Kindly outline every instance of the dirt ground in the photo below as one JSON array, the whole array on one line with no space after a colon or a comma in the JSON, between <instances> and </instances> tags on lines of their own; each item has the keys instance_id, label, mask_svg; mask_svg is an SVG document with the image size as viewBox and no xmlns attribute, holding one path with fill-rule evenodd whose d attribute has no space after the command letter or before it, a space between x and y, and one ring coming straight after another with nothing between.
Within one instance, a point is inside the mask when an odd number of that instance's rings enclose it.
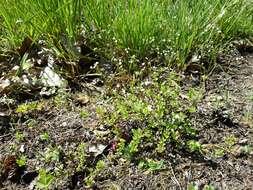
<instances>
[{"instance_id":1,"label":"dirt ground","mask_svg":"<svg viewBox=\"0 0 253 190\"><path fill-rule=\"evenodd\" d=\"M201 143L206 144L207 149L202 160L196 160L194 158L184 158L184 163L179 164L176 168L175 171L179 179L187 181L193 181L199 184L199 186L206 184L211 184L218 189L253 189L253 158L252 151L250 154L246 155L241 152L243 146L253 146L253 136L252 119L253 103L251 98L253 91L253 55L248 55L239 61L233 60L235 61L224 67L220 72L214 73L210 76L206 83L206 92L203 100L199 105L199 111L195 119L195 126L200 130L199 139ZM220 155L213 157L214 151L219 151L219 147L223 147L227 150ZM230 145L225 141L230 137L235 137L235 141Z\"/></svg>"},{"instance_id":2,"label":"dirt ground","mask_svg":"<svg viewBox=\"0 0 253 190\"><path fill-rule=\"evenodd\" d=\"M216 189L229 190L248 190L253 189L253 152L246 154L242 151L244 147L252 147L253 143L253 131L252 124L253 102L250 97L253 93L253 55L248 54L237 59L233 59L232 63L227 63L220 68L216 68L208 78L205 84L205 94L203 99L198 106L198 112L194 118L192 118L192 122L199 131L198 140L207 147L202 155L189 154L183 151L178 151L167 157L171 166L168 170L158 174L154 174L147 176L137 172L134 172L112 183L118 184L119 189L185 189L189 188L189 184L195 184L199 189L203 189L206 184L209 184ZM228 139L235 139L230 144Z\"/></svg>"},{"instance_id":3,"label":"dirt ground","mask_svg":"<svg viewBox=\"0 0 253 190\"><path fill-rule=\"evenodd\" d=\"M168 166L165 170L147 173L138 169L134 163L119 164L119 161L109 162L108 167L96 175L96 183L92 189L161 189L187 189L191 183L200 189L209 184L217 189L238 190L249 190L253 189L253 109L253 54L247 54L230 62L214 68L205 81L205 90L204 97L198 105L198 111L191 120L193 125L199 132L197 138L203 146L202 154L195 154L182 150L172 150L163 158ZM22 116L18 115L0 115L0 156L1 164L0 189L35 189L35 180L38 176L38 168L45 167L55 170L55 168L63 168L66 172L65 178L55 182L59 185L52 187L58 189L86 189L82 181L89 171L76 172L73 167L77 162L72 151L78 149L78 142L87 142L98 145L105 145L101 155L87 157L85 165L92 166L102 156L110 156L109 149L112 145L112 134L108 134L106 126L100 126L95 115L91 120L83 120L80 114L80 107L67 96L68 104L66 109L60 109L53 107L49 101L45 101L43 111L39 111ZM39 155L49 151L48 145L55 147L60 147L57 156L60 161L50 162L39 160ZM15 161L16 157L21 152L25 152L27 159L26 168L17 168ZM40 136L44 131L49 132L50 141L42 141ZM94 113L99 102L98 101L88 108L90 113ZM17 131L21 132L25 136L20 141L16 141ZM36 127L27 127L32 119L36 119ZM103 133L104 137L96 140L96 133ZM6 105L2 105L2 114L7 110ZM159 154L153 156L159 158Z\"/></svg>"}]
</instances>

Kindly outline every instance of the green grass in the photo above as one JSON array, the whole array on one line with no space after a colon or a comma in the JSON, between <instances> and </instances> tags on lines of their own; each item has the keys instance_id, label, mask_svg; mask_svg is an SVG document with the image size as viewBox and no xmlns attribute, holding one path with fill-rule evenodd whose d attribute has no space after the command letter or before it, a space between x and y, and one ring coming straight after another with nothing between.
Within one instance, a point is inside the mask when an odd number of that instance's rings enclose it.
<instances>
[{"instance_id":1,"label":"green grass","mask_svg":"<svg viewBox=\"0 0 253 190\"><path fill-rule=\"evenodd\" d=\"M133 66L128 62L131 56L136 56L136 57L133 69L147 57L151 60L160 57L167 64L179 66L183 66L190 57L194 54L199 54L210 58L214 58L217 52L225 48L228 42L239 37L247 37L253 35L253 11L252 0L172 0L165 1L161 0L127 0L56 0L45 0L41 1L23 0L1 0L0 14L2 18L1 37L2 44L10 49L19 46L26 36L31 36L35 42L43 38L51 45L55 46L66 58L73 58L77 56L74 52L74 46L75 42L86 43L99 50L99 52L107 58L118 62L122 60L127 67ZM60 46L58 42L62 42Z\"/></svg>"}]
</instances>

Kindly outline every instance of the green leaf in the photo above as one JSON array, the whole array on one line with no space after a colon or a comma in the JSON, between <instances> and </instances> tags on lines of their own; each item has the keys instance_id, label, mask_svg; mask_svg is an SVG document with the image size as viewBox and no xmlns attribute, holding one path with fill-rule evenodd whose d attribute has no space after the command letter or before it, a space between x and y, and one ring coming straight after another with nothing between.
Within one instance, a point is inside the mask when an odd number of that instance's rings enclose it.
<instances>
[{"instance_id":1,"label":"green leaf","mask_svg":"<svg viewBox=\"0 0 253 190\"><path fill-rule=\"evenodd\" d=\"M164 168L164 160L159 161L149 160L148 161L148 165L149 169L153 171L158 170L160 170Z\"/></svg>"},{"instance_id":2,"label":"green leaf","mask_svg":"<svg viewBox=\"0 0 253 190\"><path fill-rule=\"evenodd\" d=\"M19 167L25 166L26 164L26 158L23 154L19 159L16 160L16 164L17 163Z\"/></svg>"},{"instance_id":3,"label":"green leaf","mask_svg":"<svg viewBox=\"0 0 253 190\"><path fill-rule=\"evenodd\" d=\"M48 141L49 139L49 134L46 132L44 132L44 133L40 135L40 139L44 141Z\"/></svg>"},{"instance_id":4,"label":"green leaf","mask_svg":"<svg viewBox=\"0 0 253 190\"><path fill-rule=\"evenodd\" d=\"M31 66L27 61L28 55L28 53L25 53L22 58L20 62L20 64L19 68L16 72L16 76L21 76L22 72L25 70L29 69Z\"/></svg>"},{"instance_id":5,"label":"green leaf","mask_svg":"<svg viewBox=\"0 0 253 190\"><path fill-rule=\"evenodd\" d=\"M48 174L45 169L41 169L39 172L39 178L36 184L36 187L40 189L47 189L52 182L54 177L53 176L52 174Z\"/></svg>"}]
</instances>

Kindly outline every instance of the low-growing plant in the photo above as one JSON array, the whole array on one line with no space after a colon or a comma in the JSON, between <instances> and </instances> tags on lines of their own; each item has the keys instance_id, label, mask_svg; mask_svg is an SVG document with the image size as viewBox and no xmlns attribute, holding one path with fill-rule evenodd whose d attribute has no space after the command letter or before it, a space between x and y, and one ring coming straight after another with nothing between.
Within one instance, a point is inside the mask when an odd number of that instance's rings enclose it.
<instances>
[{"instance_id":1,"label":"low-growing plant","mask_svg":"<svg viewBox=\"0 0 253 190\"><path fill-rule=\"evenodd\" d=\"M41 189L43 189L48 190L50 185L53 181L54 180L54 176L50 173L49 173L44 169L40 169L39 173L39 177L37 182L36 183L36 188Z\"/></svg>"},{"instance_id":2,"label":"low-growing plant","mask_svg":"<svg viewBox=\"0 0 253 190\"><path fill-rule=\"evenodd\" d=\"M99 160L96 165L96 169L99 170L100 170L104 169L106 165L104 161L103 160Z\"/></svg>"},{"instance_id":3,"label":"low-growing plant","mask_svg":"<svg viewBox=\"0 0 253 190\"><path fill-rule=\"evenodd\" d=\"M189 148L192 152L197 151L198 152L202 151L203 147L202 146L199 142L194 140L189 140L191 141L187 141L189 142L187 143L189 147Z\"/></svg>"},{"instance_id":4,"label":"low-growing plant","mask_svg":"<svg viewBox=\"0 0 253 190\"><path fill-rule=\"evenodd\" d=\"M225 137L224 138L224 142L226 146L231 147L238 141L238 137L237 139L234 135L230 135Z\"/></svg>"},{"instance_id":5,"label":"low-growing plant","mask_svg":"<svg viewBox=\"0 0 253 190\"><path fill-rule=\"evenodd\" d=\"M125 154L128 158L142 150L142 146L145 146L146 143L153 143L158 152L163 153L166 149L169 142L177 145L175 146L184 146L183 137L196 136L196 131L190 127L190 122L188 118L191 113L187 110L189 106L196 106L196 101L193 97L183 102L180 96L182 92L179 85L178 86L179 79L175 74L171 73L169 77L165 79L161 82L158 73L154 73L152 76L152 82L150 82L150 86L147 87L142 84L135 83L131 84L128 91L124 90L124 93L115 93L115 97L112 104L115 105L114 109L105 116L106 124L108 124L116 127L115 132L116 136L120 137L120 142L118 145L118 149L121 153ZM135 121L139 121L145 125L135 126L131 130L131 139L129 143L121 138L121 130L118 130L117 124L121 121L128 121L126 120ZM191 143L193 148L200 150L202 146L196 143Z\"/></svg>"},{"instance_id":6,"label":"low-growing plant","mask_svg":"<svg viewBox=\"0 0 253 190\"><path fill-rule=\"evenodd\" d=\"M38 123L39 122L35 119L28 119L26 122L28 127L31 128L36 127Z\"/></svg>"},{"instance_id":7,"label":"low-growing plant","mask_svg":"<svg viewBox=\"0 0 253 190\"><path fill-rule=\"evenodd\" d=\"M65 109L69 106L67 106L70 98L70 94L69 94L63 90L60 90L54 98L53 101L54 105L59 109Z\"/></svg>"},{"instance_id":8,"label":"low-growing plant","mask_svg":"<svg viewBox=\"0 0 253 190\"><path fill-rule=\"evenodd\" d=\"M224 148L220 147L221 148L215 148L213 151L213 156L216 157L223 157L225 155L225 151Z\"/></svg>"},{"instance_id":9,"label":"low-growing plant","mask_svg":"<svg viewBox=\"0 0 253 190\"><path fill-rule=\"evenodd\" d=\"M205 185L203 189L204 190L215 190L216 188L214 186L210 185Z\"/></svg>"},{"instance_id":10,"label":"low-growing plant","mask_svg":"<svg viewBox=\"0 0 253 190\"><path fill-rule=\"evenodd\" d=\"M25 135L22 133L18 131L15 133L15 136L16 140L20 142L24 140L25 139Z\"/></svg>"},{"instance_id":11,"label":"low-growing plant","mask_svg":"<svg viewBox=\"0 0 253 190\"><path fill-rule=\"evenodd\" d=\"M42 110L42 109L44 105L44 103L42 102L28 102L30 103L25 103L18 106L16 110L17 113L23 113L23 114L36 110Z\"/></svg>"},{"instance_id":12,"label":"low-growing plant","mask_svg":"<svg viewBox=\"0 0 253 190\"><path fill-rule=\"evenodd\" d=\"M47 148L46 149L44 154L44 158L45 162L50 162L54 161L55 162L59 162L60 158L60 152L57 148L49 147Z\"/></svg>"},{"instance_id":13,"label":"low-growing plant","mask_svg":"<svg viewBox=\"0 0 253 190\"><path fill-rule=\"evenodd\" d=\"M94 176L91 175L89 176L85 179L85 183L87 187L92 187L92 186L94 183Z\"/></svg>"},{"instance_id":14,"label":"low-growing plant","mask_svg":"<svg viewBox=\"0 0 253 190\"><path fill-rule=\"evenodd\" d=\"M191 183L188 185L188 186L187 190L198 190L198 188L195 184Z\"/></svg>"},{"instance_id":15,"label":"low-growing plant","mask_svg":"<svg viewBox=\"0 0 253 190\"><path fill-rule=\"evenodd\" d=\"M253 149L252 148L250 145L246 145L242 147L242 153L247 155L251 153Z\"/></svg>"},{"instance_id":16,"label":"low-growing plant","mask_svg":"<svg viewBox=\"0 0 253 190\"><path fill-rule=\"evenodd\" d=\"M131 142L129 144L128 149L129 147L129 152L132 153L138 152L138 147L141 143L141 141L144 136L144 135L143 131L139 128L137 129L132 129L132 133L133 133Z\"/></svg>"},{"instance_id":17,"label":"low-growing plant","mask_svg":"<svg viewBox=\"0 0 253 190\"><path fill-rule=\"evenodd\" d=\"M92 187L95 182L95 178L97 174L98 176L99 172L101 172L106 166L106 164L104 160L99 160L96 164L95 168L90 168L88 169L90 173L89 174L85 179L85 181L84 179L87 188L88 188Z\"/></svg>"},{"instance_id":18,"label":"low-growing plant","mask_svg":"<svg viewBox=\"0 0 253 190\"><path fill-rule=\"evenodd\" d=\"M20 168L21 167L22 167L26 165L26 156L25 155L21 155L16 161L16 162Z\"/></svg>"},{"instance_id":19,"label":"low-growing plant","mask_svg":"<svg viewBox=\"0 0 253 190\"><path fill-rule=\"evenodd\" d=\"M248 109L249 110L245 110L243 113L243 118L242 118L244 123L251 127L253 126L253 119L252 110Z\"/></svg>"},{"instance_id":20,"label":"low-growing plant","mask_svg":"<svg viewBox=\"0 0 253 190\"><path fill-rule=\"evenodd\" d=\"M87 157L86 149L87 145L84 143L80 143L77 148L74 155L75 159L77 159L77 163L78 162L76 170L78 171L82 171L83 170L85 166L85 162Z\"/></svg>"},{"instance_id":21,"label":"low-growing plant","mask_svg":"<svg viewBox=\"0 0 253 190\"><path fill-rule=\"evenodd\" d=\"M20 77L22 75L23 71L27 70L33 66L31 64L27 62L28 57L28 53L25 53L21 59L20 61L20 65L17 71L16 72L16 76Z\"/></svg>"},{"instance_id":22,"label":"low-growing plant","mask_svg":"<svg viewBox=\"0 0 253 190\"><path fill-rule=\"evenodd\" d=\"M160 170L165 168L165 165L164 160L157 161L150 159L146 159L148 160L141 160L138 165L139 168L143 169L147 169L151 171L155 171Z\"/></svg>"},{"instance_id":23,"label":"low-growing plant","mask_svg":"<svg viewBox=\"0 0 253 190\"><path fill-rule=\"evenodd\" d=\"M251 96L248 96L248 99L253 102L253 95L249 95Z\"/></svg>"},{"instance_id":24,"label":"low-growing plant","mask_svg":"<svg viewBox=\"0 0 253 190\"><path fill-rule=\"evenodd\" d=\"M80 112L80 116L84 119L85 119L89 116L89 112L86 110L82 109Z\"/></svg>"},{"instance_id":25,"label":"low-growing plant","mask_svg":"<svg viewBox=\"0 0 253 190\"><path fill-rule=\"evenodd\" d=\"M48 132L45 132L40 135L40 139L43 141L48 141L50 137L49 136Z\"/></svg>"},{"instance_id":26,"label":"low-growing plant","mask_svg":"<svg viewBox=\"0 0 253 190\"><path fill-rule=\"evenodd\" d=\"M99 107L96 107L96 113L99 115L97 116L104 117L105 116L107 112L105 108L101 106L97 106Z\"/></svg>"}]
</instances>

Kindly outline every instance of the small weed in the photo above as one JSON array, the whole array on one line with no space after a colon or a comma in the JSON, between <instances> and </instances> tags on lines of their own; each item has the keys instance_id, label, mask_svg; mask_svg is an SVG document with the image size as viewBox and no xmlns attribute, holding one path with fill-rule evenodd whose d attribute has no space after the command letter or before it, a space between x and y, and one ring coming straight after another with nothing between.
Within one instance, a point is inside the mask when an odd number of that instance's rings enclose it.
<instances>
[{"instance_id":1,"label":"small weed","mask_svg":"<svg viewBox=\"0 0 253 190\"><path fill-rule=\"evenodd\" d=\"M234 135L229 135L231 136L224 137L224 142L228 147L232 147L235 143L236 145L237 140L238 142L238 137L237 139Z\"/></svg>"},{"instance_id":2,"label":"small weed","mask_svg":"<svg viewBox=\"0 0 253 190\"><path fill-rule=\"evenodd\" d=\"M138 167L144 169L146 168L147 169L151 171L155 171L160 170L165 168L165 165L164 160L157 161L150 159L146 159L148 160L143 160L139 162Z\"/></svg>"},{"instance_id":3,"label":"small weed","mask_svg":"<svg viewBox=\"0 0 253 190\"><path fill-rule=\"evenodd\" d=\"M253 118L252 111L251 110L247 110L243 112L243 118L242 118L244 123L250 126L252 126L253 122Z\"/></svg>"},{"instance_id":4,"label":"small weed","mask_svg":"<svg viewBox=\"0 0 253 190\"><path fill-rule=\"evenodd\" d=\"M93 176L89 176L85 179L85 183L87 187L92 187L92 186L94 183L94 177Z\"/></svg>"},{"instance_id":5,"label":"small weed","mask_svg":"<svg viewBox=\"0 0 253 190\"><path fill-rule=\"evenodd\" d=\"M240 147L238 150L238 146L236 146L237 141L238 143L238 138L234 135L228 135L230 136L226 136L223 138L223 142L222 142L219 144L215 145L215 147L212 151L212 153L214 157L223 157L225 154L230 153L234 154L236 151L237 153L239 149L242 154L242 150L243 151Z\"/></svg>"},{"instance_id":6,"label":"small weed","mask_svg":"<svg viewBox=\"0 0 253 190\"><path fill-rule=\"evenodd\" d=\"M191 103L195 105L202 99L203 95L203 90L199 89L196 89L192 88L188 91L187 96L191 102Z\"/></svg>"},{"instance_id":7,"label":"small weed","mask_svg":"<svg viewBox=\"0 0 253 190\"><path fill-rule=\"evenodd\" d=\"M103 106L99 106L97 107L96 108L96 113L102 118L106 115L107 111Z\"/></svg>"},{"instance_id":8,"label":"small weed","mask_svg":"<svg viewBox=\"0 0 253 190\"><path fill-rule=\"evenodd\" d=\"M26 156L23 155L19 157L16 161L16 162L20 168L21 167L22 167L26 165Z\"/></svg>"},{"instance_id":9,"label":"small weed","mask_svg":"<svg viewBox=\"0 0 253 190\"><path fill-rule=\"evenodd\" d=\"M253 103L253 95L249 95L251 96L248 96L248 100L252 101Z\"/></svg>"},{"instance_id":10,"label":"small weed","mask_svg":"<svg viewBox=\"0 0 253 190\"><path fill-rule=\"evenodd\" d=\"M39 189L44 189L48 190L50 185L53 181L54 179L53 175L49 173L44 169L40 169L39 173L39 177L37 183L36 182L36 187Z\"/></svg>"},{"instance_id":11,"label":"small weed","mask_svg":"<svg viewBox=\"0 0 253 190\"><path fill-rule=\"evenodd\" d=\"M205 185L203 189L204 190L215 190L216 188L211 185Z\"/></svg>"},{"instance_id":12,"label":"small weed","mask_svg":"<svg viewBox=\"0 0 253 190\"><path fill-rule=\"evenodd\" d=\"M57 96L54 97L54 105L59 109L66 109L67 106L70 98L70 94L67 94L69 93L63 91L59 91L57 95Z\"/></svg>"},{"instance_id":13,"label":"small weed","mask_svg":"<svg viewBox=\"0 0 253 190\"><path fill-rule=\"evenodd\" d=\"M103 170L106 166L106 165L105 161L101 160L99 160L96 165L95 169L93 168L89 168L89 170L90 174L85 178L85 181L86 187L92 187L92 186L95 182L95 178L98 173L99 175L99 172Z\"/></svg>"},{"instance_id":14,"label":"small weed","mask_svg":"<svg viewBox=\"0 0 253 190\"><path fill-rule=\"evenodd\" d=\"M189 183L187 190L198 190L198 187L192 183L190 185Z\"/></svg>"},{"instance_id":15,"label":"small weed","mask_svg":"<svg viewBox=\"0 0 253 190\"><path fill-rule=\"evenodd\" d=\"M19 68L16 72L16 76L20 77L22 75L23 71L27 70L32 67L32 64L28 62L27 63L28 53L25 53L22 58L20 62L20 64Z\"/></svg>"},{"instance_id":16,"label":"small weed","mask_svg":"<svg viewBox=\"0 0 253 190\"><path fill-rule=\"evenodd\" d=\"M217 158L218 157L223 157L225 154L225 150L222 148L216 148L215 150L214 148L213 155L213 156Z\"/></svg>"},{"instance_id":17,"label":"small weed","mask_svg":"<svg viewBox=\"0 0 253 190\"><path fill-rule=\"evenodd\" d=\"M85 166L86 156L87 158L86 147L87 145L84 143L80 143L77 148L75 154L74 152L75 156L74 155L75 159L77 159L78 164L77 167L77 171L81 171Z\"/></svg>"},{"instance_id":18,"label":"small weed","mask_svg":"<svg viewBox=\"0 0 253 190\"><path fill-rule=\"evenodd\" d=\"M48 133L46 132L44 132L44 133L40 135L40 139L43 141L48 141L49 139L50 138Z\"/></svg>"},{"instance_id":19,"label":"small weed","mask_svg":"<svg viewBox=\"0 0 253 190\"><path fill-rule=\"evenodd\" d=\"M37 120L33 119L28 119L27 124L28 127L31 128L35 127L38 123Z\"/></svg>"},{"instance_id":20,"label":"small weed","mask_svg":"<svg viewBox=\"0 0 253 190\"><path fill-rule=\"evenodd\" d=\"M89 117L89 112L86 110L82 109L80 112L80 115L83 119L87 119L85 118Z\"/></svg>"},{"instance_id":21,"label":"small weed","mask_svg":"<svg viewBox=\"0 0 253 190\"><path fill-rule=\"evenodd\" d=\"M96 165L96 170L101 170L105 168L105 162L103 160L99 160Z\"/></svg>"},{"instance_id":22,"label":"small weed","mask_svg":"<svg viewBox=\"0 0 253 190\"><path fill-rule=\"evenodd\" d=\"M214 99L214 106L215 110L219 110L220 108L224 107L225 103L224 104L224 100L222 96L215 96Z\"/></svg>"},{"instance_id":23,"label":"small weed","mask_svg":"<svg viewBox=\"0 0 253 190\"><path fill-rule=\"evenodd\" d=\"M197 103L200 101L203 96L203 90L201 89L196 89L192 88L188 91L187 96L189 100L189 104L190 103L187 109L188 112L191 113L195 113L197 111L196 106L197 108Z\"/></svg>"},{"instance_id":24,"label":"small weed","mask_svg":"<svg viewBox=\"0 0 253 190\"><path fill-rule=\"evenodd\" d=\"M242 147L242 153L246 155L250 154L252 151L253 150L251 146L250 145L246 145Z\"/></svg>"},{"instance_id":25,"label":"small weed","mask_svg":"<svg viewBox=\"0 0 253 190\"><path fill-rule=\"evenodd\" d=\"M49 147L50 148L46 148L44 158L45 162L50 162L52 161L59 162L60 157L60 153L58 149L57 148L53 148Z\"/></svg>"},{"instance_id":26,"label":"small weed","mask_svg":"<svg viewBox=\"0 0 253 190\"><path fill-rule=\"evenodd\" d=\"M42 110L44 106L44 103L42 102L37 103L39 102L29 102L31 103L27 103L19 105L16 110L16 113L23 113L23 114L36 110Z\"/></svg>"},{"instance_id":27,"label":"small weed","mask_svg":"<svg viewBox=\"0 0 253 190\"><path fill-rule=\"evenodd\" d=\"M133 137L133 138L128 147L129 148L129 152L132 153L138 152L138 147L141 143L141 141L144 136L144 134L142 130L138 128L139 129L132 129Z\"/></svg>"},{"instance_id":28,"label":"small weed","mask_svg":"<svg viewBox=\"0 0 253 190\"><path fill-rule=\"evenodd\" d=\"M197 151L198 152L202 152L200 151L204 148L202 146L198 141L190 140L191 141L187 141L189 142L187 143L191 151L193 152Z\"/></svg>"},{"instance_id":29,"label":"small weed","mask_svg":"<svg viewBox=\"0 0 253 190\"><path fill-rule=\"evenodd\" d=\"M16 140L20 142L24 140L25 138L24 134L18 131L15 133L15 136Z\"/></svg>"}]
</instances>

